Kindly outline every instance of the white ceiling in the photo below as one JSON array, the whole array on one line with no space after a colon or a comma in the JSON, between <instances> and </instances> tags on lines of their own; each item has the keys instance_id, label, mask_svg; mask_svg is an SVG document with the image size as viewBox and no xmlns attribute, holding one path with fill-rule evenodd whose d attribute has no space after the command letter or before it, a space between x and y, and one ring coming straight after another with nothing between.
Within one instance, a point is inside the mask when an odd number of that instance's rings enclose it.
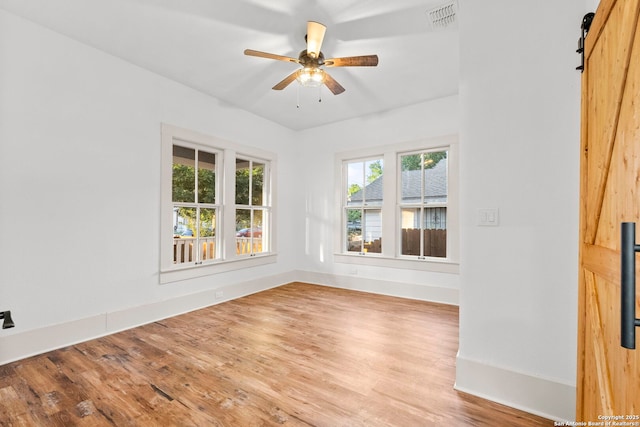
<instances>
[{"instance_id":1,"label":"white ceiling","mask_svg":"<svg viewBox=\"0 0 640 427\"><path fill-rule=\"evenodd\" d=\"M385 111L458 93L458 34L456 24L444 30L432 30L426 12L452 1L414 0L118 0L0 0L0 7L86 44L212 96L231 106L243 109L294 130L306 129L338 121ZM323 23L327 28L322 50L326 58L375 54L379 56L378 67L339 67L326 70L347 90L336 97L326 89L302 88L295 82L281 92L270 88L297 68L298 64L246 56L242 52L248 48L297 58L305 43L306 23L309 19Z\"/></svg>"}]
</instances>

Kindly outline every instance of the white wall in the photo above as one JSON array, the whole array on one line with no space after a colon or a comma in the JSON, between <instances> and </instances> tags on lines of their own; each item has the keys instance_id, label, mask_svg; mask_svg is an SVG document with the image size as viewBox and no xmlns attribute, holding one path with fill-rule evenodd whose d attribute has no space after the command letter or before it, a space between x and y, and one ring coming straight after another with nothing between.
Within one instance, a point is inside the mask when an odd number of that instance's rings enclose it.
<instances>
[{"instance_id":1,"label":"white wall","mask_svg":"<svg viewBox=\"0 0 640 427\"><path fill-rule=\"evenodd\" d=\"M212 289L225 289L225 298L280 284L293 269L294 237L284 233L279 236L279 256L276 264L159 286L160 131L162 122L279 153L279 205L290 205L295 183L288 178L295 163L287 150L294 140L292 131L220 103L216 100L0 10L0 181L2 238L0 242L0 310L11 309L17 328L3 331L0 340L0 363L33 352L39 336L32 331L52 325L91 319L75 332L47 329L48 345L55 346L211 303ZM285 208L278 212L279 227L290 224L295 213ZM253 280L259 277L266 278L261 286ZM183 298L172 307L165 302ZM18 335L30 332L29 341Z\"/></svg>"},{"instance_id":2,"label":"white wall","mask_svg":"<svg viewBox=\"0 0 640 427\"><path fill-rule=\"evenodd\" d=\"M335 153L408 142L446 135L457 134L459 129L459 107L456 95L387 112L345 121L301 132L299 137L301 154L298 166L301 176L306 176L305 187L301 193L305 198L297 209L306 213L295 226L299 230L304 230L305 248L300 252L296 263L303 272L302 278L307 281L387 294L433 300L451 303L458 303L458 274L426 272L415 270L346 264L334 262L335 243L337 222L336 211L340 207L335 192L336 172Z\"/></svg>"},{"instance_id":3,"label":"white wall","mask_svg":"<svg viewBox=\"0 0 640 427\"><path fill-rule=\"evenodd\" d=\"M591 12L595 12L600 2L600 0L585 0L586 2L586 6L585 13Z\"/></svg>"},{"instance_id":4,"label":"white wall","mask_svg":"<svg viewBox=\"0 0 640 427\"><path fill-rule=\"evenodd\" d=\"M583 0L530 2L460 0L461 73L460 86L461 123L461 289L460 344L456 384L458 388L545 415L572 420L575 408L577 289L580 75L574 68L580 63L576 50L582 16L586 13ZM498 208L500 224L497 228L476 226L476 215L479 208Z\"/></svg>"}]
</instances>

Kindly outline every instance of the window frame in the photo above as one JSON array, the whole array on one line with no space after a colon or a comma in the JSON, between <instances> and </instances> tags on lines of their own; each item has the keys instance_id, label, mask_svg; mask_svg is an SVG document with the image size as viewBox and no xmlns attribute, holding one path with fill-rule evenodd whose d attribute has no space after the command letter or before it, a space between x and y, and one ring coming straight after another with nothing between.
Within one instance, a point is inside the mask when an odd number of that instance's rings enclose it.
<instances>
[{"instance_id":1,"label":"window frame","mask_svg":"<svg viewBox=\"0 0 640 427\"><path fill-rule=\"evenodd\" d=\"M363 186L362 190L364 195L363 202L358 205L349 206L346 192L348 184L348 178L344 179L342 189L342 197L341 201L343 209L343 215L342 213L344 227L342 228L343 236L347 229L348 223L346 211L351 210L360 210L362 214L361 219L361 234L366 232L365 221L366 211L380 211L380 216L382 219L382 207L384 203L384 198L380 205L368 205L367 201L367 197L365 189L368 184L366 182L366 163L373 161L382 161L382 165L383 171L382 175L384 178L385 171L384 160L383 156L370 156L363 158L351 159L347 159L342 162L342 169L343 177L347 177L348 173L349 164L359 163L363 163ZM360 255L381 256L380 252L369 252L364 248L365 242L364 236L362 236L361 251L348 251L348 240L344 240L343 250L347 253Z\"/></svg>"},{"instance_id":2,"label":"window frame","mask_svg":"<svg viewBox=\"0 0 640 427\"><path fill-rule=\"evenodd\" d=\"M194 150L194 202L175 201L172 194L172 213L177 208L189 208L195 210L196 226L192 238L185 238L183 240L195 243L191 262L181 264L181 266L195 266L203 264L209 264L216 261L220 256L219 245L219 240L220 233L217 232L219 228L221 220L220 209L220 164L223 163L224 155L220 150L202 146L186 141L174 139L172 146L172 156L175 156L173 150L176 146L192 150ZM213 203L204 202L199 200L199 196L200 188L199 184L200 156L201 151L215 156L215 163L214 176L216 176L214 190L214 199ZM202 250L200 231L200 211L203 209L211 209L215 211L215 226L216 234L213 240L215 251L215 257L201 260ZM173 166L176 164L172 162L172 179L173 177ZM173 190L173 180L172 182L172 192ZM186 245L182 245L183 250Z\"/></svg>"},{"instance_id":3,"label":"window frame","mask_svg":"<svg viewBox=\"0 0 640 427\"><path fill-rule=\"evenodd\" d=\"M447 256L443 257L427 256L423 254L424 248L424 233L420 233L420 255L410 255L402 254L402 238L401 234L402 224L402 211L405 209L419 209L420 213L419 221L420 223L420 230L425 230L423 228L427 209L444 207L447 211L447 219L449 214L449 168L447 164L447 201L443 202L427 202L424 195L425 189L424 173L425 169L421 166L421 198L420 202L409 203L402 200L402 156L423 155L428 153L447 152L446 162L449 164L450 151L448 146L397 152L396 158L398 174L397 175L397 187L396 198L398 221L396 229L398 241L397 244L397 258L413 259L417 257L420 260L428 260L435 261L449 258L449 250L448 243L446 246ZM444 229L449 233L448 226Z\"/></svg>"},{"instance_id":4,"label":"window frame","mask_svg":"<svg viewBox=\"0 0 640 427\"><path fill-rule=\"evenodd\" d=\"M161 159L160 254L159 282L162 284L268 264L275 263L277 259L276 246L276 239L274 235L275 211L272 201L276 200L274 177L277 169L277 156L273 153L256 148L242 145L204 134L163 123L161 127ZM173 203L172 189L173 145L187 146L209 152L214 152L219 157L216 161L220 176L216 175L216 203L219 207L216 220L219 224L216 228L217 258L202 264L175 265L173 261ZM264 163L268 173L264 178L270 211L268 226L270 233L268 251L257 253L250 257L236 255L235 204L235 167L236 157L251 158Z\"/></svg>"},{"instance_id":5,"label":"window frame","mask_svg":"<svg viewBox=\"0 0 640 427\"><path fill-rule=\"evenodd\" d=\"M261 256L266 253L270 252L270 245L272 209L271 193L270 189L271 185L271 170L270 161L264 159L249 155L238 153L233 161L236 166L235 172L237 169L237 159L248 161L251 165L257 162L263 164L263 172L262 205L257 205L253 204L253 174L249 174L249 185L248 204L239 204L234 194L234 219L239 209L249 210L251 219L249 228L253 228L253 219L256 211L261 211L263 216L262 221L262 231L261 238L263 251L259 252L253 252L253 242L254 238L253 233L250 237L250 252L246 254L236 254L236 257L240 257L244 258L249 257ZM252 170L252 165L248 168Z\"/></svg>"},{"instance_id":6,"label":"window frame","mask_svg":"<svg viewBox=\"0 0 640 427\"><path fill-rule=\"evenodd\" d=\"M335 194L338 208L335 213L334 242L334 261L338 263L439 272L459 274L458 168L458 135L446 135L436 137L336 153L335 158ZM406 153L448 150L447 252L447 257L426 257L419 259L415 256L401 255L401 220L399 199L401 180L400 156ZM344 168L345 162L373 158L383 158L384 166L384 180L383 184L384 200L381 210L382 220L382 235L385 236L381 254L350 252L346 252L346 215L344 209L344 202L346 183Z\"/></svg>"}]
</instances>

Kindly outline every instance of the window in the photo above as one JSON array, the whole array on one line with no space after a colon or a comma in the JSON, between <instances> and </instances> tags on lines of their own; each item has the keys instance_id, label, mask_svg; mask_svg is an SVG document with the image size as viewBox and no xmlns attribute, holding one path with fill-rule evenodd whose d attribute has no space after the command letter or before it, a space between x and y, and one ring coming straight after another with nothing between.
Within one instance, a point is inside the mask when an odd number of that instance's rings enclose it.
<instances>
[{"instance_id":1,"label":"window","mask_svg":"<svg viewBox=\"0 0 640 427\"><path fill-rule=\"evenodd\" d=\"M422 259L426 257L437 257L444 258L448 255L446 246L448 185L447 151L428 151L399 156L400 168L400 189L399 196L400 218L400 236L401 240L400 251L401 255L410 256L417 256Z\"/></svg>"},{"instance_id":2,"label":"window","mask_svg":"<svg viewBox=\"0 0 640 427\"><path fill-rule=\"evenodd\" d=\"M235 196L236 206L235 214L237 231L236 236L236 254L241 255L253 255L268 251L268 228L270 212L268 204L268 178L268 170L265 162L241 158L236 158L235 183L236 192Z\"/></svg>"},{"instance_id":3,"label":"window","mask_svg":"<svg viewBox=\"0 0 640 427\"><path fill-rule=\"evenodd\" d=\"M336 230L336 252L334 257L337 262L455 273L458 267L457 136L445 136L426 140L363 149L336 155L340 200L339 226Z\"/></svg>"},{"instance_id":4,"label":"window","mask_svg":"<svg viewBox=\"0 0 640 427\"><path fill-rule=\"evenodd\" d=\"M382 253L382 215L381 208L383 201L383 193L382 189L383 179L383 158L351 161L345 162L346 174L345 203L346 233L346 251L361 253Z\"/></svg>"},{"instance_id":5,"label":"window","mask_svg":"<svg viewBox=\"0 0 640 427\"><path fill-rule=\"evenodd\" d=\"M216 234L218 213L216 182L218 153L173 144L172 188L173 232L174 239L173 250L173 263L177 265L200 264L217 259L216 242Z\"/></svg>"},{"instance_id":6,"label":"window","mask_svg":"<svg viewBox=\"0 0 640 427\"><path fill-rule=\"evenodd\" d=\"M275 262L274 241L271 231L273 218L271 202L273 198L273 185L271 178L275 165L275 155L259 149L242 146L168 125L162 125L161 259L160 283L166 283L211 274Z\"/></svg>"}]
</instances>

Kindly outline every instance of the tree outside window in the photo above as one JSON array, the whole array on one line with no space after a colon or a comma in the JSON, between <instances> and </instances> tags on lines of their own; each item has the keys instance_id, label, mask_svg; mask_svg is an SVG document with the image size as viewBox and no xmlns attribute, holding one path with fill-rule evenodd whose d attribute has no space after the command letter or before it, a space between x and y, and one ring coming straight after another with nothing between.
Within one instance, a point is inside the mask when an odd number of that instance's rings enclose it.
<instances>
[{"instance_id":1,"label":"tree outside window","mask_svg":"<svg viewBox=\"0 0 640 427\"><path fill-rule=\"evenodd\" d=\"M364 160L357 160L345 162L345 170L346 180L344 212L344 222L346 226L346 251L364 254L382 252L382 227L383 179L383 158Z\"/></svg>"}]
</instances>

